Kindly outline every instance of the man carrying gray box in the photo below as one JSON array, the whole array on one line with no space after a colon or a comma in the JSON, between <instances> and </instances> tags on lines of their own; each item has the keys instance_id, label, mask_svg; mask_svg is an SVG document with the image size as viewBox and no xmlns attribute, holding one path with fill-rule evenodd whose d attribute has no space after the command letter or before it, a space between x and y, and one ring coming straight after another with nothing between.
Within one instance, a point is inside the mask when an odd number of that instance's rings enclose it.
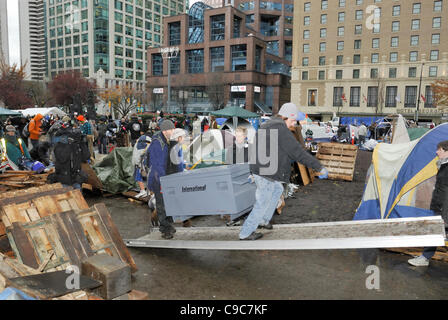
<instances>
[{"instance_id":1,"label":"man carrying gray box","mask_svg":"<svg viewBox=\"0 0 448 320\"><path fill-rule=\"evenodd\" d=\"M252 174L252 180L257 185L256 196L256 201L252 210L242 226L239 236L240 240L256 240L262 237L262 234L256 232L257 228L273 229L270 222L279 200L283 191L283 187L282 183L289 183L291 170L291 163L294 161L298 162L319 172L319 179L324 179L328 178L328 170L320 164L320 162L306 151L299 143L289 129L294 127L297 123L299 111L296 105L292 103L286 103L281 108L278 114L266 123L262 124L256 135L255 140L253 145L249 147L249 161Z\"/></svg>"}]
</instances>

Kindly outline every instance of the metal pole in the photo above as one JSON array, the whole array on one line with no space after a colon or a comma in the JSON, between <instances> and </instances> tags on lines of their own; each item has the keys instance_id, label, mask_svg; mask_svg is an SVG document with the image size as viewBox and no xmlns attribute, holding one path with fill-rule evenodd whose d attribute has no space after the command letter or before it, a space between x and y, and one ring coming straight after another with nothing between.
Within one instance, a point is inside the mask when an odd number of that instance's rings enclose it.
<instances>
[{"instance_id":1,"label":"metal pole","mask_svg":"<svg viewBox=\"0 0 448 320\"><path fill-rule=\"evenodd\" d=\"M415 119L416 125L418 125L419 115L419 109L421 94L421 90L422 76L424 63L422 63L421 70L420 80L419 85L419 91L417 101L416 115Z\"/></svg>"},{"instance_id":2,"label":"metal pole","mask_svg":"<svg viewBox=\"0 0 448 320\"><path fill-rule=\"evenodd\" d=\"M168 104L167 112L170 112L171 98L171 91L170 74L170 65L171 55L170 52L167 59L168 63L168 100L167 104Z\"/></svg>"}]
</instances>

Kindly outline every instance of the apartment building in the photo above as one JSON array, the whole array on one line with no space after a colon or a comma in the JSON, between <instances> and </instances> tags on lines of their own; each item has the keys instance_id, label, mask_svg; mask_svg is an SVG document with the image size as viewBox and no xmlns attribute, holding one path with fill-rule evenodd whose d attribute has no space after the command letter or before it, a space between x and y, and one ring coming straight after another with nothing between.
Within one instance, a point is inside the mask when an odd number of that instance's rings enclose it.
<instances>
[{"instance_id":1,"label":"apartment building","mask_svg":"<svg viewBox=\"0 0 448 320\"><path fill-rule=\"evenodd\" d=\"M153 109L165 108L170 111L182 111L181 101L187 100L186 112L206 112L218 107L210 101L210 87L218 85L224 92L221 105L237 105L256 112L277 112L280 106L290 99L290 63L292 56L292 23L293 7L292 0L272 2L252 1L227 1L220 7L212 7L202 2L194 3L188 14L165 18L165 39L162 48L177 47L179 50L178 54L170 59L168 55L162 55L159 48L149 48L148 53L148 79L147 90L153 97ZM169 90L171 95L167 109Z\"/></svg>"},{"instance_id":2,"label":"apartment building","mask_svg":"<svg viewBox=\"0 0 448 320\"><path fill-rule=\"evenodd\" d=\"M143 90L145 86L146 62L146 48L160 45L163 40L163 21L164 17L186 12L186 3L182 0L47 0L47 26L48 34L47 39L49 76L53 77L58 73L70 70L76 70L86 77L94 80L100 88L106 88L122 84L130 85L139 90Z\"/></svg>"},{"instance_id":3,"label":"apartment building","mask_svg":"<svg viewBox=\"0 0 448 320\"><path fill-rule=\"evenodd\" d=\"M46 73L46 63L45 34L44 23L45 19L44 0L23 0L17 2L4 0L0 0L0 20L2 52L7 63L12 63L10 57L11 53L9 49L14 48L14 55L16 62L25 65L26 80L33 80L40 81L44 80ZM14 29L10 28L13 20L16 25ZM12 6L16 6L15 10L8 10Z\"/></svg>"},{"instance_id":4,"label":"apartment building","mask_svg":"<svg viewBox=\"0 0 448 320\"><path fill-rule=\"evenodd\" d=\"M434 105L431 84L437 80L446 78L448 70L448 34L442 31L447 28L448 2L440 0L411 0L407 1L389 0L297 0L294 15L294 37L291 90L293 102L300 106L301 110L314 118L325 121L331 119L334 114L342 116L382 116L399 113L408 118L414 118L418 107L421 120L439 121L443 112Z\"/></svg>"}]
</instances>

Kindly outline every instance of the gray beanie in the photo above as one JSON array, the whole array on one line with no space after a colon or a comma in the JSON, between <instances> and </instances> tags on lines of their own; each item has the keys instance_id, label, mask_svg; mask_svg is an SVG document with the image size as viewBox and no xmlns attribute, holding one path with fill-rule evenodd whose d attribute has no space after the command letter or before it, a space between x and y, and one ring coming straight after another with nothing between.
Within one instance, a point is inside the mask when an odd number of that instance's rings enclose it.
<instances>
[{"instance_id":1,"label":"gray beanie","mask_svg":"<svg viewBox=\"0 0 448 320\"><path fill-rule=\"evenodd\" d=\"M160 126L160 129L163 133L163 131L167 131L173 129L175 129L175 127L172 121L170 120L163 120L163 121Z\"/></svg>"},{"instance_id":2,"label":"gray beanie","mask_svg":"<svg viewBox=\"0 0 448 320\"><path fill-rule=\"evenodd\" d=\"M7 132L15 132L16 130L16 128L12 125L7 125L5 129L6 129Z\"/></svg>"},{"instance_id":3,"label":"gray beanie","mask_svg":"<svg viewBox=\"0 0 448 320\"><path fill-rule=\"evenodd\" d=\"M298 117L298 113L299 111L297 107L294 103L285 103L281 108L278 114L284 117L292 119L297 119Z\"/></svg>"}]
</instances>

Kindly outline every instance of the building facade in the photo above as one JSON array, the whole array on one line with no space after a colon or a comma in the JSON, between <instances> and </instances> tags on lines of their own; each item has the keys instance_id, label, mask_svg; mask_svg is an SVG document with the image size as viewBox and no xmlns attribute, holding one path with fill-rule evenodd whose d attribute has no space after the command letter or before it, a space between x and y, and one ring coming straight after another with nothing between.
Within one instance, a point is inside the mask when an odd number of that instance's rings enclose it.
<instances>
[{"instance_id":1,"label":"building facade","mask_svg":"<svg viewBox=\"0 0 448 320\"><path fill-rule=\"evenodd\" d=\"M18 62L25 66L26 80L32 80L41 81L45 79L46 71L45 29L44 26L45 17L44 0L23 0L16 3L10 2L9 5L7 0L0 0L0 23L2 43L2 50L6 63L12 63L10 56L10 48L17 48L17 52L14 53L17 57ZM8 6L13 5L18 6L18 16L13 18L10 11L8 14ZM15 19L18 23L18 30L10 30L9 25L9 19ZM12 46L11 41L17 42Z\"/></svg>"},{"instance_id":2,"label":"building facade","mask_svg":"<svg viewBox=\"0 0 448 320\"><path fill-rule=\"evenodd\" d=\"M179 53L170 59L168 54L160 54L160 48L149 48L148 53L148 67L147 90L152 97L152 108L157 109L165 108L170 111L197 112L206 112L228 105L245 106L247 110L265 112L276 112L283 103L290 100L290 64L292 49L292 34L284 32L285 20L285 12L289 12L292 18L292 1L279 1L275 3L258 1L227 3L220 8L214 8L198 1L190 8L189 13L165 19L165 39L162 48L179 47ZM172 90L168 109L168 82ZM292 33L292 20L288 20L290 27Z\"/></svg>"},{"instance_id":3,"label":"building facade","mask_svg":"<svg viewBox=\"0 0 448 320\"><path fill-rule=\"evenodd\" d=\"M160 45L163 40L162 32L163 26L162 21L164 17L181 13L186 11L186 3L181 0L63 0L47 0L47 26L48 65L50 78L59 73L70 70L75 70L81 73L86 78L94 79L99 87L106 88L124 84L129 85L139 90L144 90L146 67L146 48Z\"/></svg>"},{"instance_id":4,"label":"building facade","mask_svg":"<svg viewBox=\"0 0 448 320\"><path fill-rule=\"evenodd\" d=\"M294 15L294 37L292 80L292 101L313 118L327 121L335 115L344 116L383 116L399 113L408 118L414 118L418 107L420 120L440 120L442 111L434 106L431 85L438 79L445 79L448 71L448 35L442 30L447 29L448 3L438 0L416 0L408 1L386 0L299 0Z\"/></svg>"}]
</instances>

